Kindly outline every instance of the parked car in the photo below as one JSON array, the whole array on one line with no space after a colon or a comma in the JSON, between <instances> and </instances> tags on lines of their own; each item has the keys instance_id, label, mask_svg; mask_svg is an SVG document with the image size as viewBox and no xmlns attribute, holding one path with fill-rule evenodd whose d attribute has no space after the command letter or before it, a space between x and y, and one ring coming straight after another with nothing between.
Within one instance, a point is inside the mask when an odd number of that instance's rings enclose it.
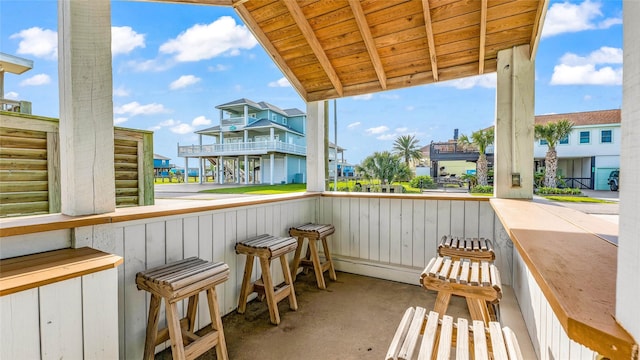
<instances>
[{"instance_id":1,"label":"parked car","mask_svg":"<svg viewBox=\"0 0 640 360\"><path fill-rule=\"evenodd\" d=\"M613 191L618 191L619 189L619 170L615 170L610 173L610 174L608 178L608 185L610 186L610 190Z\"/></svg>"}]
</instances>

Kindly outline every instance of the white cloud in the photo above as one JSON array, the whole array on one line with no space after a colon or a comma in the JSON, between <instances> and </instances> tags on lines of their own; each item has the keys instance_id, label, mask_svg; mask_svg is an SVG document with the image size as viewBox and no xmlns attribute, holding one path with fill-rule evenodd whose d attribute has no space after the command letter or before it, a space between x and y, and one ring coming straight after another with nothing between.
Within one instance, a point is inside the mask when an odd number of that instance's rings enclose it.
<instances>
[{"instance_id":1,"label":"white cloud","mask_svg":"<svg viewBox=\"0 0 640 360\"><path fill-rule=\"evenodd\" d=\"M560 63L554 67L554 71L551 78L551 85L622 85L622 68L623 52L621 48L602 47L592 52L586 56L581 56L571 53L564 54L560 59ZM597 65L612 64L619 66L599 66Z\"/></svg>"},{"instance_id":2,"label":"white cloud","mask_svg":"<svg viewBox=\"0 0 640 360\"><path fill-rule=\"evenodd\" d=\"M459 89L470 89L475 87L492 88L496 88L497 78L496 73L487 74L470 77L436 83L441 86L453 87Z\"/></svg>"},{"instance_id":3,"label":"white cloud","mask_svg":"<svg viewBox=\"0 0 640 360\"><path fill-rule=\"evenodd\" d=\"M149 128L149 130L156 131L161 129L162 128L176 125L181 123L173 119L167 119L169 120L165 120Z\"/></svg>"},{"instance_id":4,"label":"white cloud","mask_svg":"<svg viewBox=\"0 0 640 360\"><path fill-rule=\"evenodd\" d=\"M190 133L194 131L194 127L188 124L184 123L180 123L170 128L170 131L174 133L183 135L186 134Z\"/></svg>"},{"instance_id":5,"label":"white cloud","mask_svg":"<svg viewBox=\"0 0 640 360\"><path fill-rule=\"evenodd\" d=\"M201 78L199 78L193 75L181 75L177 80L173 81L170 85L170 89L174 90L184 88L191 85L195 84L201 81Z\"/></svg>"},{"instance_id":6,"label":"white cloud","mask_svg":"<svg viewBox=\"0 0 640 360\"><path fill-rule=\"evenodd\" d=\"M382 93L384 94L380 94L380 97L385 99L396 100L400 98L400 96L396 94L388 94Z\"/></svg>"},{"instance_id":7,"label":"white cloud","mask_svg":"<svg viewBox=\"0 0 640 360\"><path fill-rule=\"evenodd\" d=\"M145 72L149 71L158 72L164 71L172 67L174 63L170 61L163 61L156 59L150 59L152 60L138 61L134 60L126 62L126 66L137 72Z\"/></svg>"},{"instance_id":8,"label":"white cloud","mask_svg":"<svg viewBox=\"0 0 640 360\"><path fill-rule=\"evenodd\" d=\"M220 64L215 64L217 65L210 66L206 69L211 72L220 72L229 70L231 67L226 65Z\"/></svg>"},{"instance_id":9,"label":"white cloud","mask_svg":"<svg viewBox=\"0 0 640 360\"><path fill-rule=\"evenodd\" d=\"M373 94L362 94L364 95L359 95L351 97L355 100L362 100L367 101L372 99L373 98Z\"/></svg>"},{"instance_id":10,"label":"white cloud","mask_svg":"<svg viewBox=\"0 0 640 360\"><path fill-rule=\"evenodd\" d=\"M386 126L382 125L377 127L371 128L365 130L365 133L369 135L381 134L389 130L390 129Z\"/></svg>"},{"instance_id":11,"label":"white cloud","mask_svg":"<svg viewBox=\"0 0 640 360\"><path fill-rule=\"evenodd\" d=\"M52 81L49 75L45 74L37 74L20 82L20 86L38 86L48 84Z\"/></svg>"},{"instance_id":12,"label":"white cloud","mask_svg":"<svg viewBox=\"0 0 640 360\"><path fill-rule=\"evenodd\" d=\"M603 46L599 49L592 52L588 55L584 57L571 53L567 53L562 56L560 60L560 63L572 66L579 65L594 64L622 64L623 60L623 50L620 48L615 48Z\"/></svg>"},{"instance_id":13,"label":"white cloud","mask_svg":"<svg viewBox=\"0 0 640 360\"><path fill-rule=\"evenodd\" d=\"M361 125L361 122L353 122L355 123L350 123L347 127L347 128L352 129L357 127Z\"/></svg>"},{"instance_id":14,"label":"white cloud","mask_svg":"<svg viewBox=\"0 0 640 360\"><path fill-rule=\"evenodd\" d=\"M554 67L554 71L550 83L552 85L622 85L622 68L618 68L614 69L608 66L597 69L594 64L572 66L561 64Z\"/></svg>"},{"instance_id":15,"label":"white cloud","mask_svg":"<svg viewBox=\"0 0 640 360\"><path fill-rule=\"evenodd\" d=\"M393 133L389 133L391 134L384 134L377 137L376 138L376 139L386 141L390 140L394 140L397 138L397 134Z\"/></svg>"},{"instance_id":16,"label":"white cloud","mask_svg":"<svg viewBox=\"0 0 640 360\"><path fill-rule=\"evenodd\" d=\"M400 127L402 128L397 128L395 129L396 133L406 133L409 129L406 127Z\"/></svg>"},{"instance_id":17,"label":"white cloud","mask_svg":"<svg viewBox=\"0 0 640 360\"><path fill-rule=\"evenodd\" d=\"M118 118L114 118L114 125L117 125L125 122L128 121L128 118L124 117L116 117Z\"/></svg>"},{"instance_id":18,"label":"white cloud","mask_svg":"<svg viewBox=\"0 0 640 360\"><path fill-rule=\"evenodd\" d=\"M224 16L207 25L197 24L178 35L175 39L171 39L160 46L160 52L167 54L175 54L175 60L179 62L189 62L210 59L220 55L226 54L232 56L239 55L241 49L250 49L257 45L257 41L244 25L238 25L232 17L228 16Z\"/></svg>"},{"instance_id":19,"label":"white cloud","mask_svg":"<svg viewBox=\"0 0 640 360\"><path fill-rule=\"evenodd\" d=\"M584 101L590 101L592 98L592 96L587 94L587 96L586 94L583 98Z\"/></svg>"},{"instance_id":20,"label":"white cloud","mask_svg":"<svg viewBox=\"0 0 640 360\"><path fill-rule=\"evenodd\" d=\"M122 87L118 87L113 90L113 96L116 97L124 97L129 96L130 92L126 88Z\"/></svg>"},{"instance_id":21,"label":"white cloud","mask_svg":"<svg viewBox=\"0 0 640 360\"><path fill-rule=\"evenodd\" d=\"M553 4L547 12L543 29L542 37L548 37L564 33L576 32L593 29L606 29L614 25L622 24L622 18L609 18L599 21L597 20L603 16L601 9L602 4L597 2L593 2L586 0L579 4L575 4L568 2Z\"/></svg>"},{"instance_id":22,"label":"white cloud","mask_svg":"<svg viewBox=\"0 0 640 360\"><path fill-rule=\"evenodd\" d=\"M291 85L289 81L284 77L281 78L275 81L269 82L268 86L271 87L291 87Z\"/></svg>"},{"instance_id":23,"label":"white cloud","mask_svg":"<svg viewBox=\"0 0 640 360\"><path fill-rule=\"evenodd\" d=\"M142 105L134 101L121 106L114 107L114 114L127 114L131 116L140 115L148 115L168 112L168 110L161 104L154 103Z\"/></svg>"},{"instance_id":24,"label":"white cloud","mask_svg":"<svg viewBox=\"0 0 640 360\"><path fill-rule=\"evenodd\" d=\"M112 39L111 48L112 52L112 56L120 54L127 54L139 47L144 48L145 46L145 35L138 33L128 26L124 26L120 27L113 26L111 29Z\"/></svg>"},{"instance_id":25,"label":"white cloud","mask_svg":"<svg viewBox=\"0 0 640 360\"><path fill-rule=\"evenodd\" d=\"M58 41L57 32L49 29L43 29L39 27L32 27L11 35L9 39L20 39L17 51L18 54L27 55L53 60L57 59L58 50L57 49Z\"/></svg>"},{"instance_id":26,"label":"white cloud","mask_svg":"<svg viewBox=\"0 0 640 360\"><path fill-rule=\"evenodd\" d=\"M210 125L212 122L212 120L208 119L204 116L198 116L192 120L192 126Z\"/></svg>"},{"instance_id":27,"label":"white cloud","mask_svg":"<svg viewBox=\"0 0 640 360\"><path fill-rule=\"evenodd\" d=\"M4 98L7 99L14 100L18 100L19 98L19 94L17 92L11 91L9 92L4 94Z\"/></svg>"},{"instance_id":28,"label":"white cloud","mask_svg":"<svg viewBox=\"0 0 640 360\"><path fill-rule=\"evenodd\" d=\"M406 106L405 109L407 111L411 111L415 110L415 106L409 105L410 106Z\"/></svg>"}]
</instances>

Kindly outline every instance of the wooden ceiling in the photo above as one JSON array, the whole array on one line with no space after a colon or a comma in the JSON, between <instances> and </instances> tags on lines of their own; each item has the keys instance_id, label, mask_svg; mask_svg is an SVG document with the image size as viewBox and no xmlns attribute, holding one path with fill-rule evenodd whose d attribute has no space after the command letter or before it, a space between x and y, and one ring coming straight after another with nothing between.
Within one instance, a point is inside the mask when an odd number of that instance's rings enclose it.
<instances>
[{"instance_id":1,"label":"wooden ceiling","mask_svg":"<svg viewBox=\"0 0 640 360\"><path fill-rule=\"evenodd\" d=\"M530 54L534 57L549 0L280 0L169 0L177 2L233 6L245 23L299 93L308 102L370 93L495 72L498 51L518 45L530 45Z\"/></svg>"}]
</instances>

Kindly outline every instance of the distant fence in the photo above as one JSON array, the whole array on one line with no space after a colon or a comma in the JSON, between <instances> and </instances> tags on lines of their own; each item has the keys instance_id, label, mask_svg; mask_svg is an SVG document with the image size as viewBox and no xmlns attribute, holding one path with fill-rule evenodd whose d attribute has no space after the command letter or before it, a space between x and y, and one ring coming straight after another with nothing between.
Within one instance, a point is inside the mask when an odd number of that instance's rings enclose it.
<instances>
[{"instance_id":1,"label":"distant fence","mask_svg":"<svg viewBox=\"0 0 640 360\"><path fill-rule=\"evenodd\" d=\"M569 188L590 189L594 189L593 185L592 180L591 178L563 178L562 180L566 184L565 187Z\"/></svg>"}]
</instances>

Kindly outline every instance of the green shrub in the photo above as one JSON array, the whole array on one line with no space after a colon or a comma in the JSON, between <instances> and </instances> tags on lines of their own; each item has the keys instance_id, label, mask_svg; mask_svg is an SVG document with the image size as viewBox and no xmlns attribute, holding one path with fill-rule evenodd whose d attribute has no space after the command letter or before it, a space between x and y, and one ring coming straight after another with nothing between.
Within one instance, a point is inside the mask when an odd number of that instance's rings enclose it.
<instances>
[{"instance_id":1,"label":"green shrub","mask_svg":"<svg viewBox=\"0 0 640 360\"><path fill-rule=\"evenodd\" d=\"M578 188L557 188L543 187L539 187L536 192L537 194L542 195L581 195L582 193L580 189Z\"/></svg>"},{"instance_id":2,"label":"green shrub","mask_svg":"<svg viewBox=\"0 0 640 360\"><path fill-rule=\"evenodd\" d=\"M420 175L422 176L417 176L412 179L409 183L409 184L412 188L423 189L431 189L436 188L436 185L431 177L426 175Z\"/></svg>"},{"instance_id":3,"label":"green shrub","mask_svg":"<svg viewBox=\"0 0 640 360\"><path fill-rule=\"evenodd\" d=\"M471 189L471 193L477 193L492 194L493 192L493 186L487 185L486 186L480 185L476 185Z\"/></svg>"}]
</instances>

